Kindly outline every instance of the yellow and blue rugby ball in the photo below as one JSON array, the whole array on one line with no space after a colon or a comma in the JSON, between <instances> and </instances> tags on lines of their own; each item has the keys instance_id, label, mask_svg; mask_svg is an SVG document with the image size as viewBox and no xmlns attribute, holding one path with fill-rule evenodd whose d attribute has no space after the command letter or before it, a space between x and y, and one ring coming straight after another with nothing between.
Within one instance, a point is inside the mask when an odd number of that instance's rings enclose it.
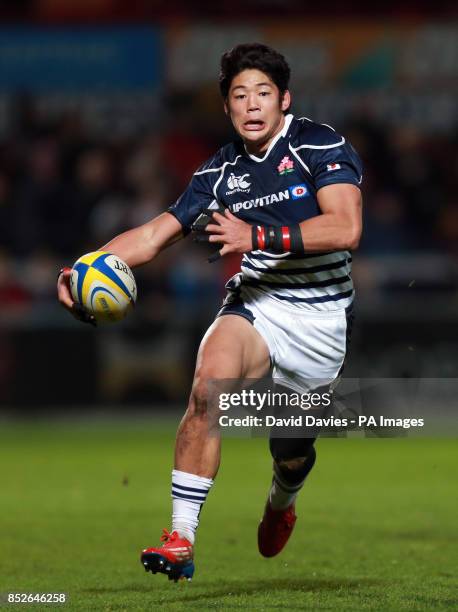
<instances>
[{"instance_id":1,"label":"yellow and blue rugby ball","mask_svg":"<svg viewBox=\"0 0 458 612\"><path fill-rule=\"evenodd\" d=\"M93 314L98 322L115 322L123 319L134 306L137 298L137 290L135 278L128 265L117 256L104 251L95 251L82 256L73 265L70 278L70 287L73 299L84 307L89 312Z\"/></svg>"}]
</instances>

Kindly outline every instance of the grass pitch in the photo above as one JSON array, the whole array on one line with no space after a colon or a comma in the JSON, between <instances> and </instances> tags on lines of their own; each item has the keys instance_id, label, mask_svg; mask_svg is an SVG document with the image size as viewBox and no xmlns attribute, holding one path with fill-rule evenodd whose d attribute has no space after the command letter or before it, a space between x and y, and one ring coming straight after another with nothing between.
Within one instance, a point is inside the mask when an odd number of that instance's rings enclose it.
<instances>
[{"instance_id":1,"label":"grass pitch","mask_svg":"<svg viewBox=\"0 0 458 612\"><path fill-rule=\"evenodd\" d=\"M299 499L297 527L286 549L275 559L264 559L257 553L256 534L271 476L266 439L224 439L221 471L201 515L196 552L196 571L193 582L173 584L163 575L146 574L138 561L141 548L158 544L162 526L169 528L170 480L174 433L173 426L152 421L141 424L43 425L3 425L0 429L1 496L0 501L0 593L68 593L68 602L59 609L76 610L436 610L457 609L457 440L393 439L325 439L318 442L318 461ZM38 610L52 605L28 604ZM21 604L0 609L22 609Z\"/></svg>"}]
</instances>

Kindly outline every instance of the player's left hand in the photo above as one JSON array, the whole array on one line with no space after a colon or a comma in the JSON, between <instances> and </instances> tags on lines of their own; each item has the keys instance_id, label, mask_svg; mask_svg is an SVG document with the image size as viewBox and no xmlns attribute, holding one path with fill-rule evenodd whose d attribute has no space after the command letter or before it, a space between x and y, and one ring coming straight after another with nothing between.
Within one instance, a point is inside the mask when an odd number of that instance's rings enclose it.
<instances>
[{"instance_id":1,"label":"player's left hand","mask_svg":"<svg viewBox=\"0 0 458 612\"><path fill-rule=\"evenodd\" d=\"M227 208L223 215L217 212L213 213L212 217L215 223L210 223L206 226L205 231L210 234L208 240L211 243L222 243L224 247L218 252L221 257L229 253L243 253L252 250L252 226L233 215Z\"/></svg>"}]
</instances>

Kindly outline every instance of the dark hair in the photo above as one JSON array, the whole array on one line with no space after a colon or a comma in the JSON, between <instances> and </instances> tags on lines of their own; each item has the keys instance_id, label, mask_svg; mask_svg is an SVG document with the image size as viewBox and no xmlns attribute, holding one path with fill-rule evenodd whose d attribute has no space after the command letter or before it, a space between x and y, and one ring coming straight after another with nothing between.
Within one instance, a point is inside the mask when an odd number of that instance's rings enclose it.
<instances>
[{"instance_id":1,"label":"dark hair","mask_svg":"<svg viewBox=\"0 0 458 612\"><path fill-rule=\"evenodd\" d=\"M257 69L268 75L278 88L281 95L287 90L290 76L290 68L283 55L271 48L265 45L257 43L247 43L238 45L232 49L224 53L221 58L221 68L219 78L219 84L221 93L224 99L227 98L231 83L234 77L245 69Z\"/></svg>"}]
</instances>

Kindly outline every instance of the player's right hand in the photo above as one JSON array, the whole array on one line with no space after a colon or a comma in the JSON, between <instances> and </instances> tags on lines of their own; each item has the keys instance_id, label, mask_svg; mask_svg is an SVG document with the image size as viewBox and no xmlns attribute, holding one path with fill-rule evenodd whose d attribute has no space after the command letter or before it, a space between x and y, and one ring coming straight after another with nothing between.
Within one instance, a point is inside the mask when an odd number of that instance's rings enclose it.
<instances>
[{"instance_id":1,"label":"player's right hand","mask_svg":"<svg viewBox=\"0 0 458 612\"><path fill-rule=\"evenodd\" d=\"M65 267L59 273L57 281L57 290L59 302L65 308L79 321L96 326L96 321L94 316L86 311L84 307L74 301L71 294L70 285L71 268Z\"/></svg>"}]
</instances>

